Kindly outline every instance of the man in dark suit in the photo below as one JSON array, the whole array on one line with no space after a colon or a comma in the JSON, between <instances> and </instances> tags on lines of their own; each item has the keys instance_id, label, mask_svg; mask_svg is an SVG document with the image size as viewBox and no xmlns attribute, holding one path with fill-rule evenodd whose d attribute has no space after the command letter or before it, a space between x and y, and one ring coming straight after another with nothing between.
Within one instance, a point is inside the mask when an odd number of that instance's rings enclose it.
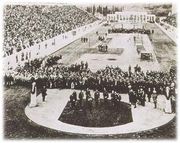
<instances>
[{"instance_id":1,"label":"man in dark suit","mask_svg":"<svg viewBox=\"0 0 180 143\"><path fill-rule=\"evenodd\" d=\"M45 102L45 98L47 94L46 91L47 93L47 91L45 84L42 88L42 101Z\"/></svg>"},{"instance_id":2,"label":"man in dark suit","mask_svg":"<svg viewBox=\"0 0 180 143\"><path fill-rule=\"evenodd\" d=\"M73 98L76 102L77 100L77 94L75 90L73 93Z\"/></svg>"},{"instance_id":3,"label":"man in dark suit","mask_svg":"<svg viewBox=\"0 0 180 143\"><path fill-rule=\"evenodd\" d=\"M80 107L82 107L84 94L82 90L81 90L79 94L79 101Z\"/></svg>"},{"instance_id":4,"label":"man in dark suit","mask_svg":"<svg viewBox=\"0 0 180 143\"><path fill-rule=\"evenodd\" d=\"M104 88L103 97L104 97L104 101L105 105L108 103L108 99L109 95L106 89L107 88Z\"/></svg>"},{"instance_id":5,"label":"man in dark suit","mask_svg":"<svg viewBox=\"0 0 180 143\"><path fill-rule=\"evenodd\" d=\"M74 110L75 106L75 101L73 95L74 94L70 95L70 100L71 108L73 108Z\"/></svg>"},{"instance_id":6,"label":"man in dark suit","mask_svg":"<svg viewBox=\"0 0 180 143\"><path fill-rule=\"evenodd\" d=\"M140 100L142 106L145 106L145 94L143 88L140 88L140 90L138 94L139 94Z\"/></svg>"},{"instance_id":7,"label":"man in dark suit","mask_svg":"<svg viewBox=\"0 0 180 143\"><path fill-rule=\"evenodd\" d=\"M87 88L86 93L86 103L88 100L91 96L89 88Z\"/></svg>"},{"instance_id":8,"label":"man in dark suit","mask_svg":"<svg viewBox=\"0 0 180 143\"><path fill-rule=\"evenodd\" d=\"M133 104L135 109L136 108L136 104L137 100L135 92L131 89L130 90L128 94L129 94L129 100L132 106Z\"/></svg>"},{"instance_id":9,"label":"man in dark suit","mask_svg":"<svg viewBox=\"0 0 180 143\"><path fill-rule=\"evenodd\" d=\"M149 87L146 94L147 94L148 102L150 102L152 93L151 88Z\"/></svg>"},{"instance_id":10,"label":"man in dark suit","mask_svg":"<svg viewBox=\"0 0 180 143\"><path fill-rule=\"evenodd\" d=\"M96 90L94 94L95 104L95 106L98 106L99 102L100 94L98 90Z\"/></svg>"}]
</instances>

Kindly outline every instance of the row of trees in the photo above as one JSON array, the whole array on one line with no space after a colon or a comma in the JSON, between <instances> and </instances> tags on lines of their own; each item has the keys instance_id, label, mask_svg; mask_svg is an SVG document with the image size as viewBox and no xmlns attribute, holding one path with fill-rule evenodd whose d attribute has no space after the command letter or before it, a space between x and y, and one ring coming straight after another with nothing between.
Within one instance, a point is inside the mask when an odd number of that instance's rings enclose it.
<instances>
[{"instance_id":1,"label":"row of trees","mask_svg":"<svg viewBox=\"0 0 180 143\"><path fill-rule=\"evenodd\" d=\"M34 71L38 69L42 66L43 59L41 57L40 59L36 59L26 62L25 61L24 70L32 72L34 69ZM60 56L52 56L48 58L45 62L45 65L43 65L47 67L57 64L58 60L61 59L62 59L62 55L58 55ZM20 69L17 69L18 72Z\"/></svg>"},{"instance_id":2,"label":"row of trees","mask_svg":"<svg viewBox=\"0 0 180 143\"><path fill-rule=\"evenodd\" d=\"M97 6L93 5L94 6L90 6L86 7L86 11L93 14L94 15L96 13L104 14L102 15L105 16L108 14L113 13L118 11L122 11L124 7L122 6L123 7L113 6L110 7L106 6L100 6L102 5ZM171 12L172 5L170 4L165 4L163 5L149 5L145 6L145 8L151 10L151 13L156 15L157 16L167 16L169 12Z\"/></svg>"},{"instance_id":3,"label":"row of trees","mask_svg":"<svg viewBox=\"0 0 180 143\"><path fill-rule=\"evenodd\" d=\"M105 16L108 14L113 13L117 11L122 11L122 8L121 8L114 6L113 6L110 8L106 6L100 6L100 5L96 7L95 5L91 6L86 7L86 11L93 14L94 15L96 13L104 14L102 15Z\"/></svg>"}]
</instances>

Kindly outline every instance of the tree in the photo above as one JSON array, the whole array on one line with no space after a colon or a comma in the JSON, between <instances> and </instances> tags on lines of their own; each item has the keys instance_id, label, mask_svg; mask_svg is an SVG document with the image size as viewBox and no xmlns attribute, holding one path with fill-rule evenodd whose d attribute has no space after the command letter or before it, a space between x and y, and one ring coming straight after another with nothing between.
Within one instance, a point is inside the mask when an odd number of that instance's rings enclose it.
<instances>
[{"instance_id":1,"label":"tree","mask_svg":"<svg viewBox=\"0 0 180 143\"><path fill-rule=\"evenodd\" d=\"M115 12L120 11L118 7L115 7Z\"/></svg>"},{"instance_id":2,"label":"tree","mask_svg":"<svg viewBox=\"0 0 180 143\"><path fill-rule=\"evenodd\" d=\"M168 9L172 8L172 5L171 4L165 4L162 6L164 9Z\"/></svg>"},{"instance_id":3,"label":"tree","mask_svg":"<svg viewBox=\"0 0 180 143\"><path fill-rule=\"evenodd\" d=\"M96 8L94 4L93 7L92 11L93 15L95 14L96 10Z\"/></svg>"},{"instance_id":4,"label":"tree","mask_svg":"<svg viewBox=\"0 0 180 143\"><path fill-rule=\"evenodd\" d=\"M107 6L105 7L103 7L103 16L107 16L108 10Z\"/></svg>"},{"instance_id":5,"label":"tree","mask_svg":"<svg viewBox=\"0 0 180 143\"><path fill-rule=\"evenodd\" d=\"M87 7L86 10L87 12L91 13L92 11L90 7Z\"/></svg>"},{"instance_id":6,"label":"tree","mask_svg":"<svg viewBox=\"0 0 180 143\"><path fill-rule=\"evenodd\" d=\"M102 7L99 5L97 8L97 13L98 11L101 15L102 13Z\"/></svg>"}]
</instances>

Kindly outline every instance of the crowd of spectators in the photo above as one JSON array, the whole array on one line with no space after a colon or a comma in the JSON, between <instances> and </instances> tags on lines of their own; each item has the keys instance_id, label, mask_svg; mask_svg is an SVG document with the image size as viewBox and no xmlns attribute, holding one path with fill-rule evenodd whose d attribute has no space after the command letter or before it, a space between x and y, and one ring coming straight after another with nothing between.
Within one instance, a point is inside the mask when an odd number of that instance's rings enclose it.
<instances>
[{"instance_id":1,"label":"crowd of spectators","mask_svg":"<svg viewBox=\"0 0 180 143\"><path fill-rule=\"evenodd\" d=\"M36 79L37 89L43 89L43 87L47 88L70 89L77 89L83 91L92 90L99 94L99 92L103 92L103 96L111 94L112 95L111 99L114 103L119 102L120 94L129 94L129 100L136 109L136 104L138 101L140 105L145 106L146 96L147 94L148 100L153 99L154 105L157 109L157 95L165 95L167 100L171 98L176 96L176 83L177 79L176 75L176 71L173 67L170 71L166 72L158 71L149 71L143 72L138 64L133 69L130 65L127 71L123 71L121 68L117 67L108 66L93 73L89 68L87 63L82 62L79 64L73 64L69 66L61 65L50 65L46 63L42 66L43 64L37 66L33 65L41 63L41 59L40 61L34 61L34 64L31 63L28 68L26 66L18 68L13 74L9 74L4 76L4 85L7 86L16 85L31 86L31 78ZM113 95L117 95L118 98L114 98ZM173 101L173 103L173 113L175 110ZM71 100L74 101L72 104L77 100Z\"/></svg>"},{"instance_id":2,"label":"crowd of spectators","mask_svg":"<svg viewBox=\"0 0 180 143\"><path fill-rule=\"evenodd\" d=\"M150 30L138 28L134 29L118 28L111 28L113 29L108 29L108 33L135 33L146 34L150 34Z\"/></svg>"},{"instance_id":3,"label":"crowd of spectators","mask_svg":"<svg viewBox=\"0 0 180 143\"><path fill-rule=\"evenodd\" d=\"M20 81L24 86L26 82L30 82L31 77L35 77L39 83L39 85L46 85L47 88L70 88L74 87L76 89L81 89L85 90L87 88L95 90L97 89L102 92L105 87L109 93L113 90L119 93L128 93L128 86L131 86L134 91L137 91L140 86L146 91L150 86L151 89L155 88L158 93L163 93L166 86L176 85L176 72L171 70L171 72L153 71L145 71L147 72L142 71L140 66L136 65L133 69L130 65L128 71L124 71L118 67L110 67L108 66L104 69L99 70L96 72L92 72L88 67L88 63L81 62L80 64L73 64L69 66L61 65L48 65L45 63L43 67L42 65L36 66L31 63L28 68L26 66L17 68L17 70L11 75L14 80L14 84L17 84L17 81ZM9 75L5 75L6 78ZM40 62L36 62L36 64L38 63Z\"/></svg>"},{"instance_id":4,"label":"crowd of spectators","mask_svg":"<svg viewBox=\"0 0 180 143\"><path fill-rule=\"evenodd\" d=\"M177 20L177 16L178 15L174 14L170 16L168 16L164 19L162 21L167 23L172 26L177 27L177 22L176 18Z\"/></svg>"},{"instance_id":5,"label":"crowd of spectators","mask_svg":"<svg viewBox=\"0 0 180 143\"><path fill-rule=\"evenodd\" d=\"M65 5L57 6L59 5L7 5L4 9L4 42L3 49L5 53L4 55L10 55L17 51L17 52L21 50L48 39L63 33L84 25L89 24L98 19L94 17L94 16L80 9L75 6Z\"/></svg>"}]
</instances>

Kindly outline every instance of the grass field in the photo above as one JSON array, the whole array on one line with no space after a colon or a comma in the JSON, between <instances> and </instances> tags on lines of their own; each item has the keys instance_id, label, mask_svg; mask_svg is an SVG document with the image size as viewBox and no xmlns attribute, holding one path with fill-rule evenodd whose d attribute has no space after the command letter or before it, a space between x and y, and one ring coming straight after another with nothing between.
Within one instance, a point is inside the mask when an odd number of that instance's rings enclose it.
<instances>
[{"instance_id":1,"label":"grass field","mask_svg":"<svg viewBox=\"0 0 180 143\"><path fill-rule=\"evenodd\" d=\"M76 108L78 109L73 110L69 101L60 116L59 120L63 122L71 124L76 125L87 127L109 127L113 126L122 125L133 121L132 117L131 108L129 104L123 102L117 103L119 104L115 107L113 107L111 102L112 101L108 100L108 104L105 105L103 102L103 99L100 99L100 102L98 106L95 105L93 101L93 105L92 110L91 112L85 105L88 105L85 103L85 99L83 102L83 107L80 108L77 104Z\"/></svg>"},{"instance_id":2,"label":"grass field","mask_svg":"<svg viewBox=\"0 0 180 143\"><path fill-rule=\"evenodd\" d=\"M148 23L147 26L152 29L154 29L154 34L151 34L150 37L152 39L152 43L154 47L154 52L155 50L156 57L161 66L161 69L165 71L170 69L169 68L173 65L176 65L177 57L177 51L176 44L162 31L154 24L152 24Z\"/></svg>"}]
</instances>

